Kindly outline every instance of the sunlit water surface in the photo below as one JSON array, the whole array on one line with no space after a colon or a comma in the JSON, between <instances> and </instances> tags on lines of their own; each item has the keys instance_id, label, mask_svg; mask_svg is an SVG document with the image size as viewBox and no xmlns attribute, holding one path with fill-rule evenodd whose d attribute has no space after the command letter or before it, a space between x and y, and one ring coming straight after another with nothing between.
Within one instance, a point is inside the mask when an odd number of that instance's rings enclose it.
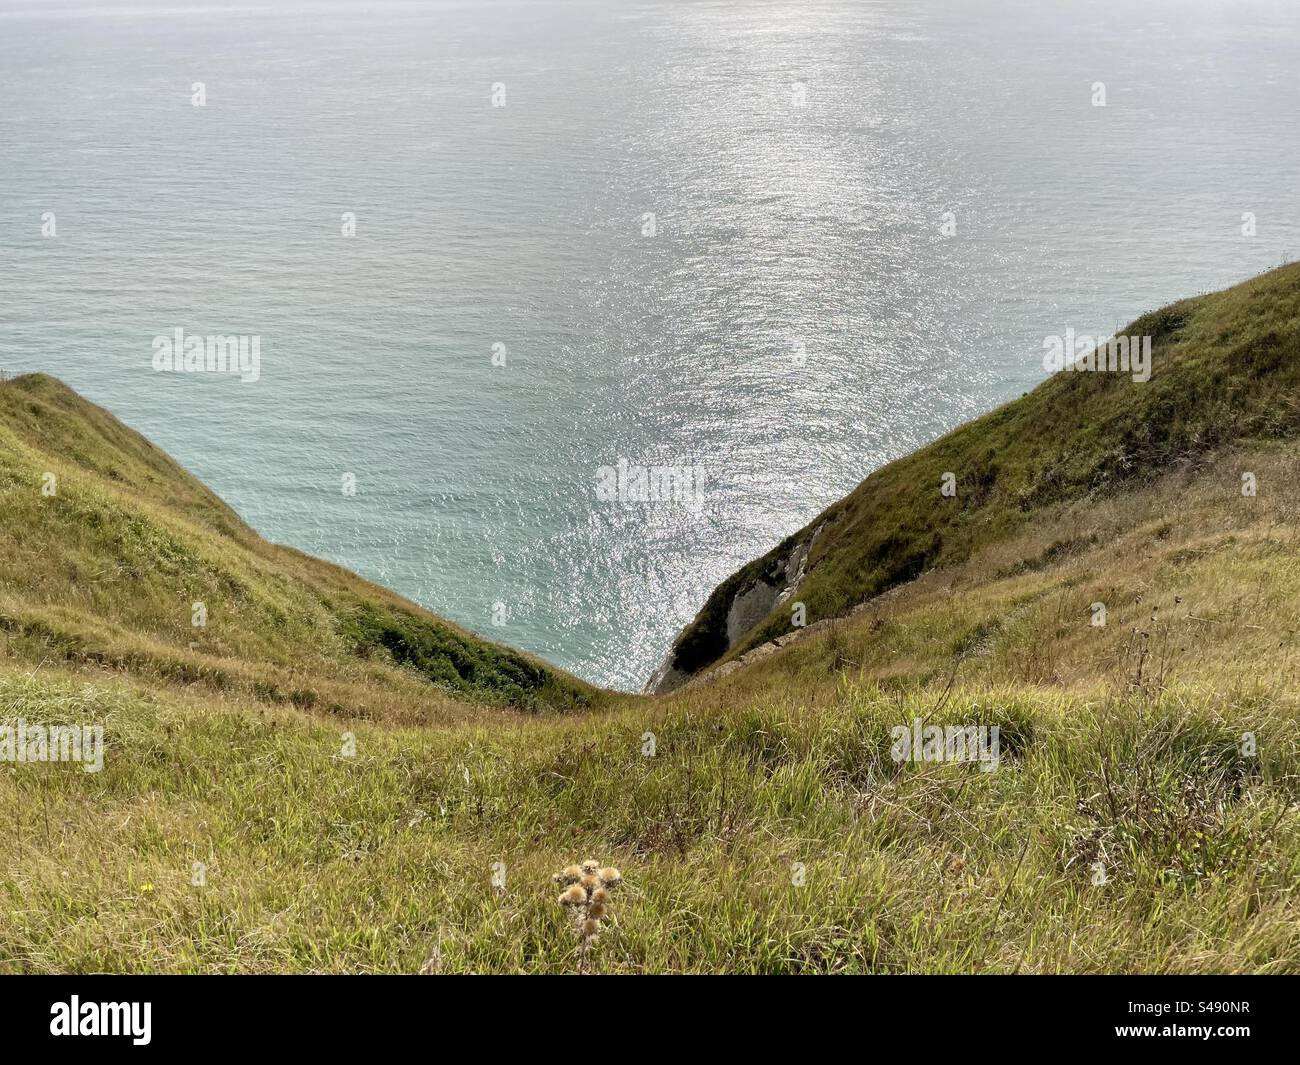
<instances>
[{"instance_id":1,"label":"sunlit water surface","mask_svg":"<svg viewBox=\"0 0 1300 1065\"><path fill-rule=\"evenodd\" d=\"M637 688L717 581L800 526L878 466L1038 383L1045 335L1106 332L1159 303L1237 281L1300 252L1300 6L1293 3L1047 2L615 2L161 8L123 4L95 12L0 0L0 366L52 372L147 435L207 482L266 536L342 563L473 629L528 649L601 684ZM153 373L151 339L174 330L261 336L261 380ZM699 506L603 504L595 499L597 469L619 462L704 466L706 491ZM192 83L205 83L207 107L191 106ZM57 236L41 236L45 211L56 213ZM341 235L343 212L357 216L356 237ZM506 107L492 107L493 83L505 83ZM1242 236L1242 213L1256 215L1256 236ZM1108 106L1091 105L1100 80Z\"/></svg>"}]
</instances>

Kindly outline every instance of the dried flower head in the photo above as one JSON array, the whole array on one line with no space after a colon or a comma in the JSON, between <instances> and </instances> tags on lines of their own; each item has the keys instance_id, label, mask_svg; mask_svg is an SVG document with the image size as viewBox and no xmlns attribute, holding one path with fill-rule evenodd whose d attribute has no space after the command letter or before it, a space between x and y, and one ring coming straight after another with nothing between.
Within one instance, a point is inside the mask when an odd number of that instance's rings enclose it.
<instances>
[{"instance_id":1,"label":"dried flower head","mask_svg":"<svg viewBox=\"0 0 1300 1065\"><path fill-rule=\"evenodd\" d=\"M567 884L575 882L580 879L583 874L581 868L576 865L570 865L564 869L561 873L555 875L554 879L558 882Z\"/></svg>"},{"instance_id":2,"label":"dried flower head","mask_svg":"<svg viewBox=\"0 0 1300 1065\"><path fill-rule=\"evenodd\" d=\"M601 867L597 861L588 859L579 866L573 865L567 867L552 879L568 886L559 899L561 905L572 910L581 953L580 972L585 967L587 954L596 943L604 921L609 917L610 891L622 881L621 873L614 867Z\"/></svg>"}]
</instances>

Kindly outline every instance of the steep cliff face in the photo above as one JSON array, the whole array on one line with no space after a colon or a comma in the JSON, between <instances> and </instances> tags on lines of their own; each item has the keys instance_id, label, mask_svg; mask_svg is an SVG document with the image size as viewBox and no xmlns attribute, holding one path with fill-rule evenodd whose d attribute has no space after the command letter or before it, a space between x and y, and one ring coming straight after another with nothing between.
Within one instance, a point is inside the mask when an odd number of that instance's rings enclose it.
<instances>
[{"instance_id":1,"label":"steep cliff face","mask_svg":"<svg viewBox=\"0 0 1300 1065\"><path fill-rule=\"evenodd\" d=\"M1150 352L1149 375L1132 364L1107 368L1100 357L1093 371L1059 371L1030 393L951 432L925 448L881 468L801 530L721 583L677 640L647 689L668 692L719 661L735 659L808 623L843 616L859 604L934 567L960 564L981 548L1006 539L1026 523L1074 502L1132 489L1173 466L1196 463L1213 450L1237 441L1288 438L1300 432L1300 264L1290 264L1221 292L1185 300L1144 315L1117 335L1134 351ZM796 590L805 610L797 619L789 604Z\"/></svg>"},{"instance_id":2,"label":"steep cliff face","mask_svg":"<svg viewBox=\"0 0 1300 1065\"><path fill-rule=\"evenodd\" d=\"M793 598L807 573L810 557L825 527L824 522L802 531L716 589L697 618L698 627L685 632L646 685L646 692L670 692L687 682L701 667L725 654L739 643L761 622L783 604L798 602Z\"/></svg>"}]
</instances>

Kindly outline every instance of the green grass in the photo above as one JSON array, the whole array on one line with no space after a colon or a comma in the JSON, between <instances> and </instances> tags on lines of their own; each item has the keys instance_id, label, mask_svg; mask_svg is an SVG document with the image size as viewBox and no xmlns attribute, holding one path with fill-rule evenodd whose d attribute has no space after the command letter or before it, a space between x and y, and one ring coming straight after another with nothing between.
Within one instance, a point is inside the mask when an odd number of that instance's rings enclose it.
<instances>
[{"instance_id":1,"label":"green grass","mask_svg":"<svg viewBox=\"0 0 1300 1065\"><path fill-rule=\"evenodd\" d=\"M146 443L47 377L0 385L0 722L103 725L105 768L0 762L0 972L1019 972L1300 973L1300 510L1290 377L1295 364L1283 312L1300 281L1293 268L1178 309L1166 333L1191 371L1125 389L1082 375L1046 387L870 479L842 505L801 598L845 616L776 650L657 698L600 692L536 660L479 639L344 571L260 540L214 497ZM932 724L999 726L999 767L893 762L891 729L919 717ZM623 870L608 926L585 961L551 874L588 856ZM939 519L906 477L941 469L984 470L985 501ZM874 599L880 572L936 534L942 553ZM190 626L191 600L209 603L208 626ZM45 469L60 477L55 500L38 493ZM1258 495L1241 495L1242 472L1256 475Z\"/></svg>"},{"instance_id":2,"label":"green grass","mask_svg":"<svg viewBox=\"0 0 1300 1065\"><path fill-rule=\"evenodd\" d=\"M565 684L556 673L505 648L468 637L448 625L413 613L365 603L343 621L340 631L356 655L386 654L397 665L409 667L425 678L451 692L500 702L504 706L529 709L578 709L590 705L590 699L577 684Z\"/></svg>"},{"instance_id":3,"label":"green grass","mask_svg":"<svg viewBox=\"0 0 1300 1065\"><path fill-rule=\"evenodd\" d=\"M549 874L587 853L620 866L627 878L590 967L599 972L1296 971L1300 945L1294 890L1300 871L1293 720L1248 699L1209 704L1175 691L1151 701L968 690L949 702L949 717L1003 722L1005 763L993 774L959 766L895 766L888 756L890 724L935 709L930 695L849 684L815 712L778 699L759 706L673 707L580 720L533 720L510 728L402 729L356 726L356 757L341 757L341 731L300 717L189 707L109 688L13 678L2 689L6 705L28 717L103 722L110 738L106 769L94 776L71 766L2 769L10 859L0 886L0 966L9 971L319 971L570 972L580 959ZM1261 757L1240 756L1237 736L1247 727L1258 734ZM505 863L505 891L490 882L495 862ZM645 730L657 734L656 756L642 755ZM207 865L204 885L192 884L194 861Z\"/></svg>"}]
</instances>

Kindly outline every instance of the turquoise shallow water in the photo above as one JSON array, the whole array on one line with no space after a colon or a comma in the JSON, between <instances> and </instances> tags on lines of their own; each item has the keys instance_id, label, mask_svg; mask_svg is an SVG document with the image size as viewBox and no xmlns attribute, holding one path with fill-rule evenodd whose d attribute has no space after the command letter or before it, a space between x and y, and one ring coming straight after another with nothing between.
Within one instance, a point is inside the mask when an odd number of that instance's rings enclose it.
<instances>
[{"instance_id":1,"label":"turquoise shallow water","mask_svg":"<svg viewBox=\"0 0 1300 1065\"><path fill-rule=\"evenodd\" d=\"M207 482L266 536L340 562L473 629L536 652L599 683L637 688L717 581L794 530L877 466L1041 381L1042 338L1066 330L1103 334L1158 303L1231 283L1300 253L1300 7L1290 2L722 2L309 5L40 5L0 0L0 367L54 373L149 436ZM260 379L153 372L151 340L175 330L260 336ZM597 501L598 469L630 463L703 467L706 490L693 504ZM207 106L191 106L192 83L205 83ZM1107 107L1091 106L1095 81L1106 83ZM55 212L57 235L42 237L42 213ZM341 235L342 213L356 214L356 236ZM1256 235L1242 236L1242 212L1256 215Z\"/></svg>"}]
</instances>

